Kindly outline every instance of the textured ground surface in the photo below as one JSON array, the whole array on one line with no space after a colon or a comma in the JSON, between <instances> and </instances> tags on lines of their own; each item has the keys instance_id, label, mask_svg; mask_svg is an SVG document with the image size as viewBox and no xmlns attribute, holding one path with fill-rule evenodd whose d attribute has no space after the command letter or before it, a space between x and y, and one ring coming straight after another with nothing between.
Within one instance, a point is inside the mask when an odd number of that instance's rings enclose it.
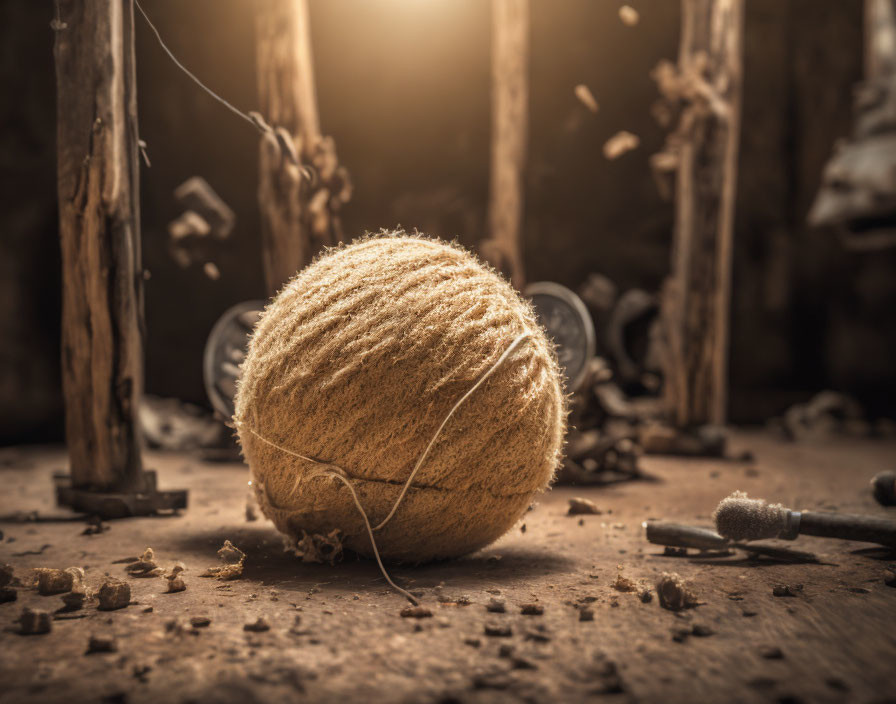
<instances>
[{"instance_id":1,"label":"textured ground surface","mask_svg":"<svg viewBox=\"0 0 896 704\"><path fill-rule=\"evenodd\" d=\"M118 611L98 612L95 601L55 622L49 635L19 636L16 621L24 605L54 612L62 599L19 587L17 601L0 605L0 702L371 701L422 702L587 701L896 701L896 590L883 583L896 555L861 544L801 538L794 547L817 552L824 564L773 564L735 555L725 558L669 557L644 541L642 520L659 518L706 525L716 503L735 488L802 508L887 514L871 500L866 483L875 472L896 466L896 442L834 440L802 445L782 444L763 435L737 434L733 450L753 449L755 463L649 458L643 464L655 479L605 488L558 488L546 496L510 534L488 549L463 560L415 568L395 567L393 577L408 589L419 590L432 618L401 618L406 602L386 586L373 563L349 559L336 567L303 564L283 551L280 539L266 520L245 521L247 471L239 465L207 465L181 455L149 454L147 465L159 469L161 487L189 487L191 508L178 517L117 521L99 535L82 535L84 522L1 522L0 558L25 582L32 567L84 567L89 587L96 588L108 575L128 580L136 603ZM37 509L42 517L52 514L50 475L65 464L60 449L0 450L0 515ZM612 587L618 573L651 588L662 572L672 570L691 580L702 605L677 614ZM116 560L137 555L150 545L163 569L183 561L187 591L167 595L165 578L130 578ZM228 583L199 578L227 538L248 554L243 578ZM567 501L575 495L591 498L605 513L567 518ZM117 652L85 654L90 636L113 637ZM494 597L506 600L507 613L489 613L484 606ZM271 625L264 633L243 630L261 616ZM796 596L773 597L773 588L790 584ZM521 604L543 606L543 615L522 615ZM208 627L192 628L193 616L211 619ZM579 621L581 608L593 609L594 621Z\"/></svg>"}]
</instances>

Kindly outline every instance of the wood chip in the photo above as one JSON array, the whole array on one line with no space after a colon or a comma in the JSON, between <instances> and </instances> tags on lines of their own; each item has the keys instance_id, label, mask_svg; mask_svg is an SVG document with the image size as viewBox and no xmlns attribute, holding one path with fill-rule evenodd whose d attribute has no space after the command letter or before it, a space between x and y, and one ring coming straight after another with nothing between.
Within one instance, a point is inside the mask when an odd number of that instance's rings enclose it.
<instances>
[{"instance_id":1,"label":"wood chip","mask_svg":"<svg viewBox=\"0 0 896 704\"><path fill-rule=\"evenodd\" d=\"M639 13L633 7L626 5L624 5L619 8L618 15L623 24L630 27L636 26L639 22Z\"/></svg>"},{"instance_id":2,"label":"wood chip","mask_svg":"<svg viewBox=\"0 0 896 704\"><path fill-rule=\"evenodd\" d=\"M249 632L265 632L270 630L270 626L268 622L263 617L259 617L256 621L252 623L248 623L244 625L243 630Z\"/></svg>"},{"instance_id":3,"label":"wood chip","mask_svg":"<svg viewBox=\"0 0 896 704\"><path fill-rule=\"evenodd\" d=\"M401 617L406 618L413 618L418 619L431 617L433 616L432 612L429 608L422 606L409 606L402 609L400 613Z\"/></svg>"},{"instance_id":4,"label":"wood chip","mask_svg":"<svg viewBox=\"0 0 896 704\"><path fill-rule=\"evenodd\" d=\"M699 603L695 594L677 573L663 573L656 586L660 604L663 608L676 611L696 606Z\"/></svg>"},{"instance_id":5,"label":"wood chip","mask_svg":"<svg viewBox=\"0 0 896 704\"><path fill-rule=\"evenodd\" d=\"M18 620L20 626L19 635L37 635L49 633L52 627L52 619L50 613L46 611L24 607Z\"/></svg>"},{"instance_id":6,"label":"wood chip","mask_svg":"<svg viewBox=\"0 0 896 704\"><path fill-rule=\"evenodd\" d=\"M130 604L131 594L130 586L126 583L119 580L112 579L103 583L100 588L97 594L99 601L99 610L115 610L127 607Z\"/></svg>"},{"instance_id":7,"label":"wood chip","mask_svg":"<svg viewBox=\"0 0 896 704\"><path fill-rule=\"evenodd\" d=\"M603 149L604 156L609 160L614 160L620 157L626 153L635 149L639 146L640 142L638 136L630 132L624 130L619 132L612 137L604 144Z\"/></svg>"},{"instance_id":8,"label":"wood chip","mask_svg":"<svg viewBox=\"0 0 896 704\"><path fill-rule=\"evenodd\" d=\"M576 497L569 499L568 516L581 515L599 515L603 513L593 502L588 499L580 497Z\"/></svg>"},{"instance_id":9,"label":"wood chip","mask_svg":"<svg viewBox=\"0 0 896 704\"><path fill-rule=\"evenodd\" d=\"M599 110L599 104L588 86L584 84L577 84L574 89L574 93L576 97L587 109L593 113L597 113Z\"/></svg>"}]
</instances>

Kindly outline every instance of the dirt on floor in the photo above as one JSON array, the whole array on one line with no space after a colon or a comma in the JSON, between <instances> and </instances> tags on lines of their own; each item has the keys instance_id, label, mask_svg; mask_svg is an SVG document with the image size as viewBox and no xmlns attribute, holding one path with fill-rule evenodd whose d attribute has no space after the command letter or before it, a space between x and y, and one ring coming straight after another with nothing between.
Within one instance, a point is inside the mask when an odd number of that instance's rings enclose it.
<instances>
[{"instance_id":1,"label":"dirt on floor","mask_svg":"<svg viewBox=\"0 0 896 704\"><path fill-rule=\"evenodd\" d=\"M710 527L713 508L735 489L797 508L896 516L874 502L867 483L876 472L896 466L896 442L836 439L810 444L786 444L763 434L740 432L733 435L733 451L752 450L755 462L645 458L646 479L607 487L559 487L546 494L508 535L484 550L463 559L424 566L391 567L394 581L420 598L419 610L387 586L373 562L347 557L335 566L305 563L283 549L281 537L263 517L247 521L247 469L239 464L204 464L185 454L148 453L145 465L158 470L160 488L189 488L190 508L176 516L120 520L98 525L74 519L53 505L52 474L66 467L62 448L8 448L0 451L0 562L13 566L10 601L0 604L0 704L19 702L500 702L658 701L667 702L896 702L896 588L887 584L896 568L896 553L872 545L804 537L786 545L817 554L819 563L783 563L744 555L669 554L645 541L643 522L656 518ZM40 567L84 569L85 604L66 594L44 595L30 585ZM665 573L677 573L698 604L675 612L662 607L655 587ZM227 580L200 575L226 563L216 554L227 539L245 555L240 575ZM128 585L131 595L122 609L100 610L94 595L105 582ZM600 512L567 515L570 498L591 500ZM26 624L49 632L22 636Z\"/></svg>"}]
</instances>

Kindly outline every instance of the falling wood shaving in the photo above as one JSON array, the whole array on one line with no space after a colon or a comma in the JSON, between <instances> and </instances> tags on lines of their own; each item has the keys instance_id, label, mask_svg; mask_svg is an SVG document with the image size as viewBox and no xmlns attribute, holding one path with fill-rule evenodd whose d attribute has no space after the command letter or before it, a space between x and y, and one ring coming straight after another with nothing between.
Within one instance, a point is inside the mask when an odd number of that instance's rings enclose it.
<instances>
[{"instance_id":1,"label":"falling wood shaving","mask_svg":"<svg viewBox=\"0 0 896 704\"><path fill-rule=\"evenodd\" d=\"M205 274L209 279L214 280L219 280L221 276L220 272L217 266L212 262L206 262L203 266L203 270Z\"/></svg>"},{"instance_id":2,"label":"falling wood shaving","mask_svg":"<svg viewBox=\"0 0 896 704\"><path fill-rule=\"evenodd\" d=\"M619 8L618 15L623 24L630 27L636 26L639 22L640 17L638 11L628 5L624 5Z\"/></svg>"},{"instance_id":3,"label":"falling wood shaving","mask_svg":"<svg viewBox=\"0 0 896 704\"><path fill-rule=\"evenodd\" d=\"M609 160L615 160L626 153L635 149L640 145L639 136L624 130L619 132L612 137L604 144L603 149L604 156Z\"/></svg>"},{"instance_id":4,"label":"falling wood shaving","mask_svg":"<svg viewBox=\"0 0 896 704\"><path fill-rule=\"evenodd\" d=\"M242 575L246 554L238 548L232 544L229 540L225 540L224 544L217 552L218 556L225 564L221 566L210 567L199 577L210 578L215 578L222 581L236 579Z\"/></svg>"},{"instance_id":5,"label":"falling wood shaving","mask_svg":"<svg viewBox=\"0 0 896 704\"><path fill-rule=\"evenodd\" d=\"M588 86L584 84L577 84L574 89L574 93L576 97L587 109L593 113L597 113L599 110L599 104Z\"/></svg>"}]
</instances>

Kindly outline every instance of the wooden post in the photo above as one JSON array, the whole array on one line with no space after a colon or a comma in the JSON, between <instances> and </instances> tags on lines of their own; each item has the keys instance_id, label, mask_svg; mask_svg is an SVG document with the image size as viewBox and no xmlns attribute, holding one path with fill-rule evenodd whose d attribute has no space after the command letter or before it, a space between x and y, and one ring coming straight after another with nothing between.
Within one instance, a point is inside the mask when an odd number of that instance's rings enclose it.
<instances>
[{"instance_id":1,"label":"wooden post","mask_svg":"<svg viewBox=\"0 0 896 704\"><path fill-rule=\"evenodd\" d=\"M347 172L338 164L333 139L321 135L316 97L307 0L263 0L259 5L256 36L258 86L261 112L276 129L277 135L268 132L262 139L260 154L259 203L261 211L263 262L267 292L272 295L313 257L320 248L338 243L342 236L340 220L336 211L351 197ZM286 152L292 152L301 164L294 163Z\"/></svg>"},{"instance_id":2,"label":"wooden post","mask_svg":"<svg viewBox=\"0 0 896 704\"><path fill-rule=\"evenodd\" d=\"M143 480L137 413L143 382L142 268L140 258L136 93L132 2L128 0L56 0L55 49L57 88L58 191L63 275L62 361L66 432L73 487L111 491L140 490Z\"/></svg>"},{"instance_id":3,"label":"wooden post","mask_svg":"<svg viewBox=\"0 0 896 704\"><path fill-rule=\"evenodd\" d=\"M492 0L492 120L489 225L488 238L480 243L480 251L483 257L497 269L506 275L517 289L522 290L525 280L521 241L524 194L524 169L527 149L528 113L528 68L529 14L528 0Z\"/></svg>"},{"instance_id":4,"label":"wooden post","mask_svg":"<svg viewBox=\"0 0 896 704\"><path fill-rule=\"evenodd\" d=\"M678 71L688 104L683 113L676 137L677 149L676 213L671 276L664 293L662 316L668 344L665 375L665 396L670 419L677 427L688 428L709 423L722 424L726 421L731 267L740 113L742 62L743 0L682 0L683 13Z\"/></svg>"},{"instance_id":5,"label":"wooden post","mask_svg":"<svg viewBox=\"0 0 896 704\"><path fill-rule=\"evenodd\" d=\"M896 72L896 2L892 0L865 0L865 80L873 81L893 76Z\"/></svg>"}]
</instances>

